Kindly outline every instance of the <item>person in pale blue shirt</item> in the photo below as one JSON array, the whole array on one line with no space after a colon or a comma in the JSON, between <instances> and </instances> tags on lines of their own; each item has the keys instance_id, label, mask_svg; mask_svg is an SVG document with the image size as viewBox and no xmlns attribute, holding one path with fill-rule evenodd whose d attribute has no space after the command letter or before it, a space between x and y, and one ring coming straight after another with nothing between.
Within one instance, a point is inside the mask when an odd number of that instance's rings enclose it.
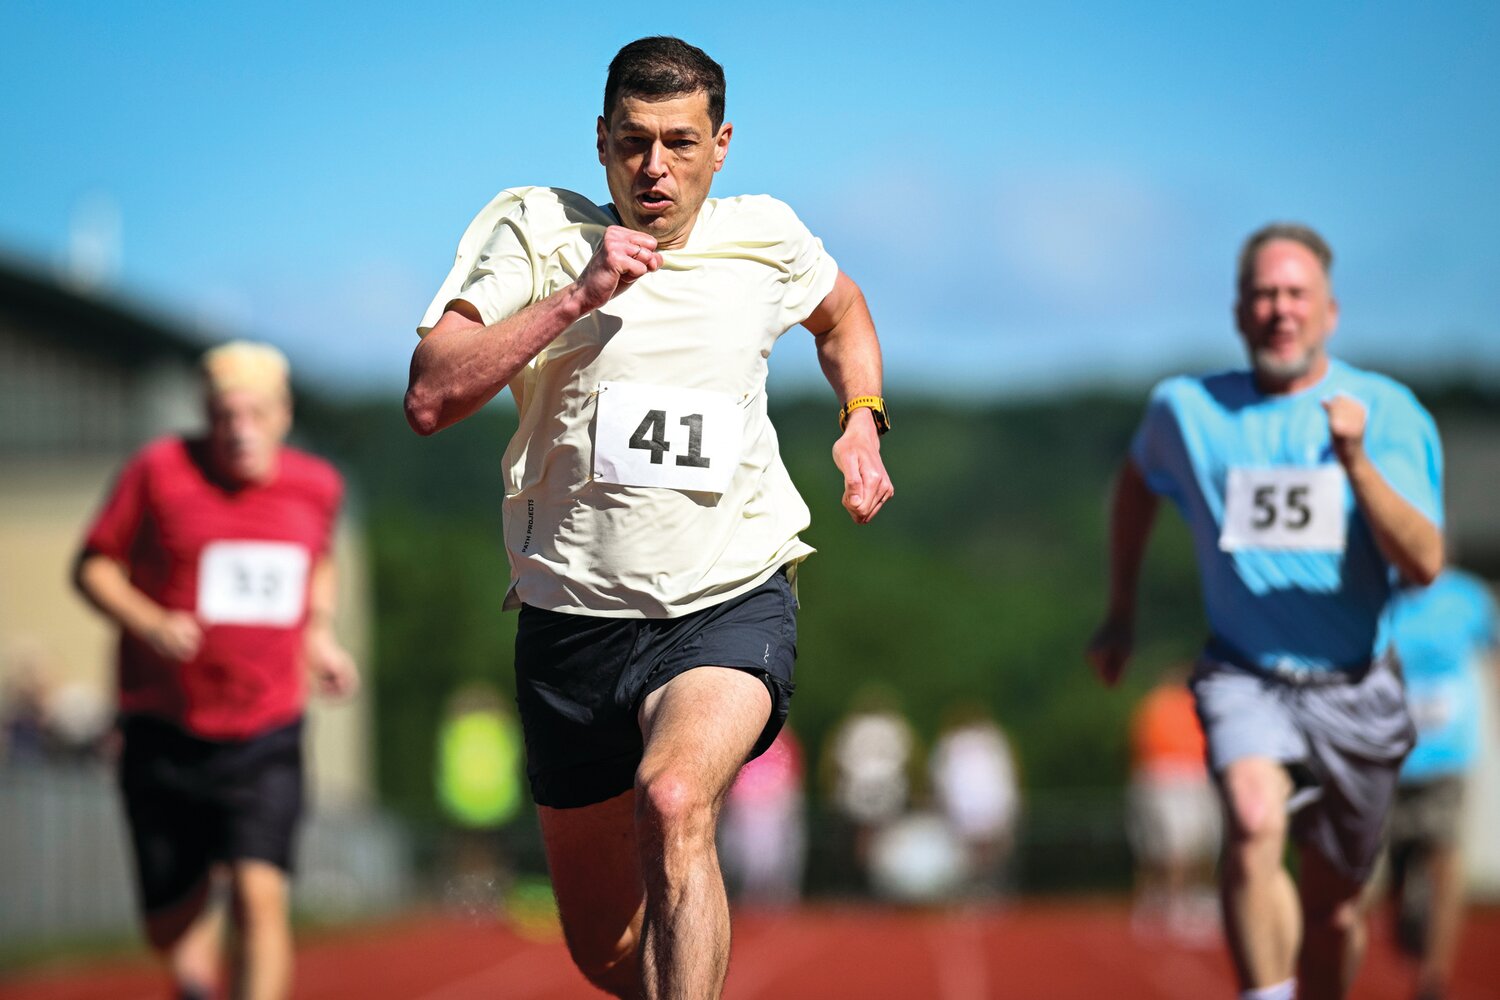
<instances>
[{"instance_id":1,"label":"person in pale blue shirt","mask_svg":"<svg viewBox=\"0 0 1500 1000\"><path fill-rule=\"evenodd\" d=\"M1363 952L1364 928L1360 897L1376 861L1402 761L1415 740L1399 669L1391 652L1390 599L1399 582L1429 584L1443 566L1442 454L1434 422L1409 390L1389 378L1339 362L1326 352L1339 315L1330 284L1331 250L1321 236L1303 225L1277 223L1251 234L1241 249L1234 316L1249 353L1250 370L1167 380L1156 388L1117 481L1111 510L1109 606L1089 648L1089 661L1106 685L1118 682L1132 650L1139 571L1161 496L1173 501L1192 531L1211 636L1191 682L1227 824L1220 877L1225 929L1243 997L1266 1000L1344 996ZM1289 834L1300 848L1299 884L1294 884L1282 863Z\"/></svg>"},{"instance_id":2,"label":"person in pale blue shirt","mask_svg":"<svg viewBox=\"0 0 1500 1000\"><path fill-rule=\"evenodd\" d=\"M1486 582L1461 569L1449 568L1430 587L1401 590L1392 606L1392 632L1405 674L1408 701L1418 732L1418 743L1401 768L1402 787L1430 784L1466 775L1476 763L1480 749L1480 701L1482 694L1480 672L1500 641L1500 612Z\"/></svg>"},{"instance_id":3,"label":"person in pale blue shirt","mask_svg":"<svg viewBox=\"0 0 1500 1000\"><path fill-rule=\"evenodd\" d=\"M1500 619L1493 596L1483 581L1457 569L1448 569L1430 587L1401 590L1392 606L1392 635L1406 676L1408 704L1418 731L1417 745L1403 766L1391 823L1389 852L1392 888L1396 896L1397 940L1418 962L1415 996L1422 999L1446 996L1461 931L1464 906L1460 832L1467 781L1481 750L1481 670L1494 668L1490 659L1500 643Z\"/></svg>"}]
</instances>

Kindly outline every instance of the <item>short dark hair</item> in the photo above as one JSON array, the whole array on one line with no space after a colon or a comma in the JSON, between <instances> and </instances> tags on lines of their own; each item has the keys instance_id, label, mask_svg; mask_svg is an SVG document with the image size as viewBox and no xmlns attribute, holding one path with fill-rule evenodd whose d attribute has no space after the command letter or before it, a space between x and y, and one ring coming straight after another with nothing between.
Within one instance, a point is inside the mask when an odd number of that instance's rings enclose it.
<instances>
[{"instance_id":1,"label":"short dark hair","mask_svg":"<svg viewBox=\"0 0 1500 1000\"><path fill-rule=\"evenodd\" d=\"M1238 259L1237 290L1244 291L1249 280L1256 256L1265 245L1274 241L1283 240L1297 243L1311 252L1319 262L1326 277L1331 277L1333 253L1328 243L1317 231L1303 224L1291 222L1273 222L1262 227L1250 235L1243 244Z\"/></svg>"},{"instance_id":2,"label":"short dark hair","mask_svg":"<svg viewBox=\"0 0 1500 1000\"><path fill-rule=\"evenodd\" d=\"M604 96L604 119L608 124L621 96L633 96L653 100L686 95L702 90L707 92L709 117L715 134L724 120L725 94L725 79L722 67L699 48L672 36L651 36L631 42L619 51L609 65Z\"/></svg>"}]
</instances>

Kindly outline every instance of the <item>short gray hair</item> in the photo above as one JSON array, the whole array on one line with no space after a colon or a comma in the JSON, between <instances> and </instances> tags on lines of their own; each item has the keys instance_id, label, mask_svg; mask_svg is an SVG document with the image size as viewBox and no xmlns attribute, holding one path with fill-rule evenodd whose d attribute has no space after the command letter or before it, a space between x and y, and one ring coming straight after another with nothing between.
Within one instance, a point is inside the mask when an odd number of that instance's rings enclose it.
<instances>
[{"instance_id":1,"label":"short gray hair","mask_svg":"<svg viewBox=\"0 0 1500 1000\"><path fill-rule=\"evenodd\" d=\"M1247 286L1257 253L1268 243L1280 240L1295 242L1310 251L1320 263L1325 276L1330 278L1333 259L1333 253L1328 243L1317 231L1303 224L1292 222L1273 222L1262 227L1250 235L1243 244L1238 257L1237 290L1242 290Z\"/></svg>"}]
</instances>

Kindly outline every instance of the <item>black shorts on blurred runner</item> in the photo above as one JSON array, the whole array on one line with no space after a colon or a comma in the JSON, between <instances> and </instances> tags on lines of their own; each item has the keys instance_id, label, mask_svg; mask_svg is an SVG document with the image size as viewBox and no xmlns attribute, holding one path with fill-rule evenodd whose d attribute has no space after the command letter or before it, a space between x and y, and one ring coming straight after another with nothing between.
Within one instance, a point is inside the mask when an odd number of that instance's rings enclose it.
<instances>
[{"instance_id":1,"label":"black shorts on blurred runner","mask_svg":"<svg viewBox=\"0 0 1500 1000\"><path fill-rule=\"evenodd\" d=\"M750 755L751 760L767 749L785 722L794 686L792 679L796 648L796 601L783 568L753 590L714 606L671 619L621 619L556 612L523 605L520 612L515 655L518 706L525 739L528 777L535 802L552 808L577 808L604 801L631 789L644 748L636 714L646 697L682 673L702 665L741 669L763 680L772 701L771 715Z\"/></svg>"},{"instance_id":2,"label":"black shorts on blurred runner","mask_svg":"<svg viewBox=\"0 0 1500 1000\"><path fill-rule=\"evenodd\" d=\"M186 899L216 863L259 859L291 872L294 835L303 804L302 720L243 741L223 742L199 739L164 721L140 716L122 719L123 750L120 762L120 779L135 858L142 907L148 914Z\"/></svg>"}]
</instances>

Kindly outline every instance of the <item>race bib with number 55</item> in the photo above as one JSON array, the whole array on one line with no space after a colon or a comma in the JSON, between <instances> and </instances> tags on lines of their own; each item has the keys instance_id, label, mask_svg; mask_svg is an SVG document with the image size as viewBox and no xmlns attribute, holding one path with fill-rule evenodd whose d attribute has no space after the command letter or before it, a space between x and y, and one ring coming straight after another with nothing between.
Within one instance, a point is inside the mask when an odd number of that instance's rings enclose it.
<instances>
[{"instance_id":1,"label":"race bib with number 55","mask_svg":"<svg viewBox=\"0 0 1500 1000\"><path fill-rule=\"evenodd\" d=\"M197 615L203 623L287 627L295 626L303 616L310 559L307 548L296 544L260 541L221 541L208 544L202 551L199 566Z\"/></svg>"},{"instance_id":2,"label":"race bib with number 55","mask_svg":"<svg viewBox=\"0 0 1500 1000\"><path fill-rule=\"evenodd\" d=\"M734 397L715 391L612 381L599 382L595 426L594 478L605 483L719 493L726 491L739 460L744 416Z\"/></svg>"},{"instance_id":3,"label":"race bib with number 55","mask_svg":"<svg viewBox=\"0 0 1500 1000\"><path fill-rule=\"evenodd\" d=\"M1346 542L1345 474L1336 464L1311 467L1286 467L1262 469L1229 469L1226 485L1224 516L1219 545L1222 551L1257 549L1343 552Z\"/></svg>"}]
</instances>

